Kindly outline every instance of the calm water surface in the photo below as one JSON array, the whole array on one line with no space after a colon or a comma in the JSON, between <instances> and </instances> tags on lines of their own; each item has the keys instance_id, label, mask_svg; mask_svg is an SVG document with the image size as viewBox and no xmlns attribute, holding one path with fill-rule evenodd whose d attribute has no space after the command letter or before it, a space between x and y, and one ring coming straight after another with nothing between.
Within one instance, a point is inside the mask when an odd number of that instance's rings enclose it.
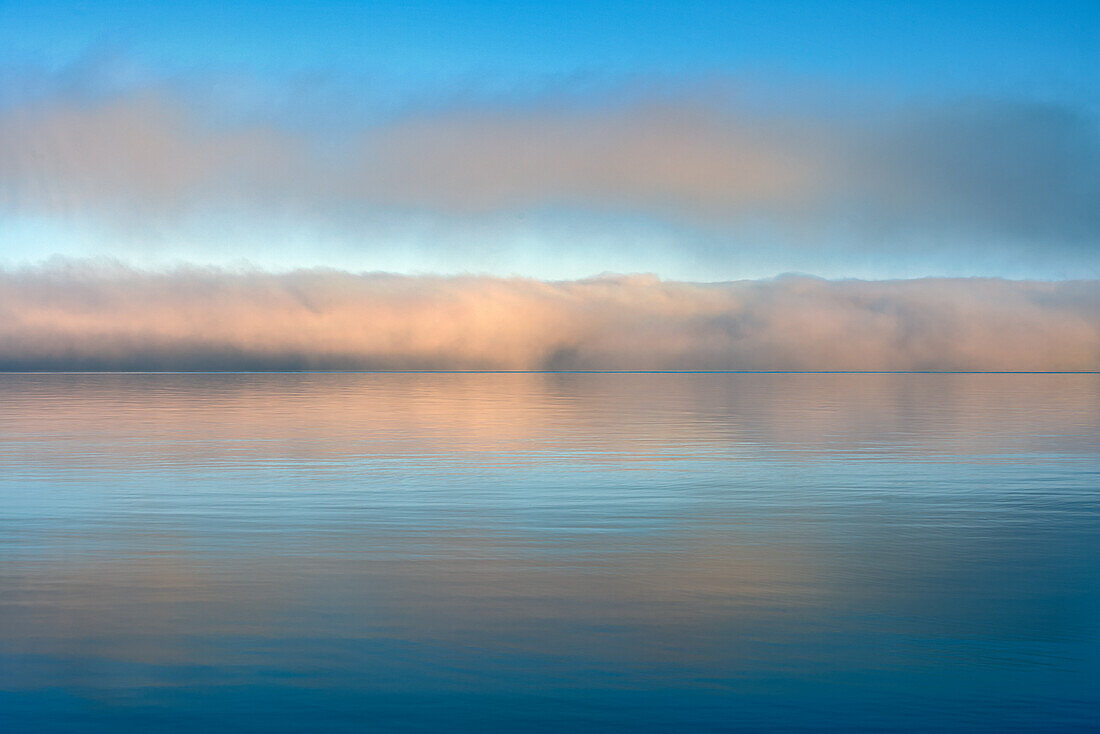
<instances>
[{"instance_id":1,"label":"calm water surface","mask_svg":"<svg viewBox=\"0 0 1100 734\"><path fill-rule=\"evenodd\" d=\"M217 374L27 375L0 375L0 730L13 732L708 731L1080 731L1100 729L1100 375Z\"/></svg>"}]
</instances>

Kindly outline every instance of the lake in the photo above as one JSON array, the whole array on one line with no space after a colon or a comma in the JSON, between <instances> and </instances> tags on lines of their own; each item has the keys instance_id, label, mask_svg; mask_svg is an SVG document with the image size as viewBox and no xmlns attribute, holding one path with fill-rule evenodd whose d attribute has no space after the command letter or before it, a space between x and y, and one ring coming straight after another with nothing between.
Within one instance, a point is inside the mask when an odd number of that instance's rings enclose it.
<instances>
[{"instance_id":1,"label":"lake","mask_svg":"<svg viewBox=\"0 0 1100 734\"><path fill-rule=\"evenodd\" d=\"M217 373L213 374L0 374L0 730L13 732L712 731L1079 731L1100 729L1100 374L661 374Z\"/></svg>"}]
</instances>

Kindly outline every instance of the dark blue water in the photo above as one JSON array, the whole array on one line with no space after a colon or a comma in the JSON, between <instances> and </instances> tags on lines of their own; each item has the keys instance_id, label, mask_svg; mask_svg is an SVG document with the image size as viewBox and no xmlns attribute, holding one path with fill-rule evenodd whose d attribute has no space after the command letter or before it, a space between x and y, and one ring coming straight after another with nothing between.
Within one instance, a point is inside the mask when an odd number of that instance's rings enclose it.
<instances>
[{"instance_id":1,"label":"dark blue water","mask_svg":"<svg viewBox=\"0 0 1100 734\"><path fill-rule=\"evenodd\" d=\"M0 375L0 729L13 732L712 731L1064 731L1100 729L1100 375L137 374L133 375Z\"/></svg>"}]
</instances>

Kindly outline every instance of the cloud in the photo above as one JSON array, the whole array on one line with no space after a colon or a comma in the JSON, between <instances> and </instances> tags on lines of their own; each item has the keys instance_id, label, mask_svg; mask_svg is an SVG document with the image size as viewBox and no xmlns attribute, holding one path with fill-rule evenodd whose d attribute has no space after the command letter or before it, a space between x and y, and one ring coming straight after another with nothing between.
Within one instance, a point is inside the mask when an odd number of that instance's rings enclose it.
<instances>
[{"instance_id":1,"label":"cloud","mask_svg":"<svg viewBox=\"0 0 1100 734\"><path fill-rule=\"evenodd\" d=\"M420 119L404 120L375 132L364 144L368 166L363 175L367 188L384 183L372 196L410 205L430 205L459 210L490 210L503 207L524 208L549 204L593 208L654 210L689 217L723 218L770 213L780 216L794 214L803 206L821 201L824 187L832 181L830 151L816 139L818 132L788 121L733 117L692 100L682 104L643 102L607 109L462 110Z\"/></svg>"},{"instance_id":2,"label":"cloud","mask_svg":"<svg viewBox=\"0 0 1100 734\"><path fill-rule=\"evenodd\" d=\"M1100 129L1092 116L1072 109L1040 104L971 100L916 106L835 103L834 109L750 104L717 87L681 93L643 92L581 99L562 94L510 102L475 100L431 106L337 131L220 112L217 104L166 87L95 95L53 94L0 108L0 212L94 217L159 227L213 214L261 222L275 219L352 226L381 218L431 216L442 220L555 210L649 218L705 232L728 244L723 232L766 232L773 241L823 248L823 241L869 243L876 251L912 251L915 242L940 242L957 252L979 253L992 242L1039 254L1069 255L1093 270L1100 255Z\"/></svg>"},{"instance_id":3,"label":"cloud","mask_svg":"<svg viewBox=\"0 0 1100 734\"><path fill-rule=\"evenodd\" d=\"M121 216L127 219L163 221L212 204L268 208L276 203L280 192L300 198L305 190L295 192L299 175L310 165L303 159L302 140L265 128L234 129L218 128L204 129L195 124L186 107L155 95L91 104L60 102L11 110L0 119L0 204L11 210L63 214L87 212Z\"/></svg>"},{"instance_id":4,"label":"cloud","mask_svg":"<svg viewBox=\"0 0 1100 734\"><path fill-rule=\"evenodd\" d=\"M305 270L279 274L202 269L148 272L71 261L40 268L0 272L0 368L9 370L464 369L1034 370L1100 370L1100 287L1096 281L1035 282L988 279L926 279L903 281L831 281L802 277L706 284L661 281L651 276L610 276L584 280L550 282L516 278L406 276Z\"/></svg>"},{"instance_id":5,"label":"cloud","mask_svg":"<svg viewBox=\"0 0 1100 734\"><path fill-rule=\"evenodd\" d=\"M1074 110L1050 105L969 101L947 106L909 110L888 123L865 131L846 160L852 161L848 188L863 197L853 208L888 225L1010 236L1030 241L1040 247L1069 241L1096 251L1100 244L1100 127L1095 119Z\"/></svg>"}]
</instances>

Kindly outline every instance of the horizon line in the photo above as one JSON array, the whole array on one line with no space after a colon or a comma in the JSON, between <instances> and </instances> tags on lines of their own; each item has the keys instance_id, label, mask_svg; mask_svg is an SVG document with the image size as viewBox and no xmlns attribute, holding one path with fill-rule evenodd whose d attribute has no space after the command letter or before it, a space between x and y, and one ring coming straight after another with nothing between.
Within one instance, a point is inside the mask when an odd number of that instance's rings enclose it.
<instances>
[{"instance_id":1,"label":"horizon line","mask_svg":"<svg viewBox=\"0 0 1100 734\"><path fill-rule=\"evenodd\" d=\"M0 375L64 375L187 374L686 374L919 374L1058 375L1100 375L1100 370L656 370L634 369L512 370L476 369L469 370L453 369L326 370L321 369L305 369L301 370L0 370Z\"/></svg>"}]
</instances>

